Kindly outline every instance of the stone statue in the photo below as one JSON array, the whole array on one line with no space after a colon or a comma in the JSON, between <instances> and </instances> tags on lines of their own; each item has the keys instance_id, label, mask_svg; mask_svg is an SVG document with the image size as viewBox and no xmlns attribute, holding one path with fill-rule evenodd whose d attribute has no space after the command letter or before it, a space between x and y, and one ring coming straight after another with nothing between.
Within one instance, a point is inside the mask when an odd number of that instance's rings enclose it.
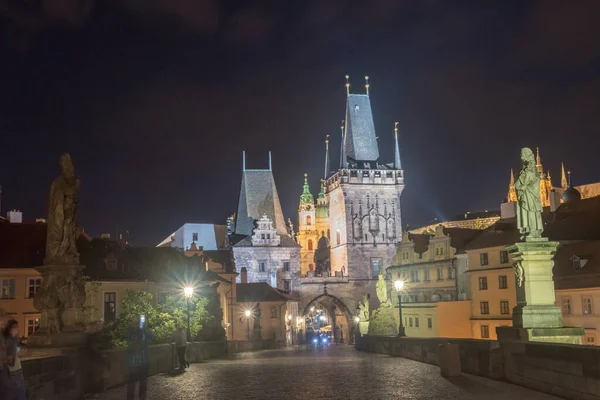
<instances>
[{"instance_id":1,"label":"stone statue","mask_svg":"<svg viewBox=\"0 0 600 400\"><path fill-rule=\"evenodd\" d=\"M293 223L289 217L286 223L286 227L288 235L294 240L296 239L295 230L294 232L294 227Z\"/></svg>"},{"instance_id":2,"label":"stone statue","mask_svg":"<svg viewBox=\"0 0 600 400\"><path fill-rule=\"evenodd\" d=\"M541 214L542 212L542 205L540 197L540 178L536 166L535 158L531 149L524 147L521 151L521 158L522 166L515 184L515 188L517 195L517 224L522 238L540 238L543 230L543 226Z\"/></svg>"},{"instance_id":3,"label":"stone statue","mask_svg":"<svg viewBox=\"0 0 600 400\"><path fill-rule=\"evenodd\" d=\"M376 285L376 290L377 296L381 304L387 303L388 301L387 285L384 279L384 275L380 273L378 279L378 281Z\"/></svg>"},{"instance_id":4,"label":"stone statue","mask_svg":"<svg viewBox=\"0 0 600 400\"><path fill-rule=\"evenodd\" d=\"M370 312L369 307L369 297L366 293L363 298L362 302L359 303L359 317L360 321L364 322L369 320L369 316Z\"/></svg>"},{"instance_id":5,"label":"stone statue","mask_svg":"<svg viewBox=\"0 0 600 400\"><path fill-rule=\"evenodd\" d=\"M49 196L49 206L47 222L47 239L45 264L76 265L79 263L79 254L76 247L76 238L80 232L77 226L76 217L77 207L76 196L79 189L80 182L75 176L73 165L69 154L66 153L61 156L60 161L62 172L52 183Z\"/></svg>"}]
</instances>

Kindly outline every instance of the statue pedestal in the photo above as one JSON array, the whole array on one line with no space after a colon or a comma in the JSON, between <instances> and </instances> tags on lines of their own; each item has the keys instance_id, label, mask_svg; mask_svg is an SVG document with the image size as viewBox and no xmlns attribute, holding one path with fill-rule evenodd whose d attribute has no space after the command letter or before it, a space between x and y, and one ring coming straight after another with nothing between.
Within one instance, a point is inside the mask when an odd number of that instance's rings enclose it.
<instances>
[{"instance_id":1,"label":"statue pedestal","mask_svg":"<svg viewBox=\"0 0 600 400\"><path fill-rule=\"evenodd\" d=\"M520 328L559 328L563 326L561 311L555 304L555 295L552 271L554 264L553 258L559 243L550 241L546 238L527 238L525 242L519 242L507 248L513 256L517 278L517 305L513 310L513 327Z\"/></svg>"},{"instance_id":2,"label":"statue pedestal","mask_svg":"<svg viewBox=\"0 0 600 400\"><path fill-rule=\"evenodd\" d=\"M86 267L76 264L51 264L35 268L42 276L42 286L34 301L34 306L41 312L40 329L30 336L28 343L34 346L81 346L87 344L87 336L81 328L84 322L83 308L85 301L86 293L81 271Z\"/></svg>"},{"instance_id":3,"label":"statue pedestal","mask_svg":"<svg viewBox=\"0 0 600 400\"><path fill-rule=\"evenodd\" d=\"M358 324L360 335L364 335L368 334L369 326L369 321L360 321Z\"/></svg>"},{"instance_id":4,"label":"statue pedestal","mask_svg":"<svg viewBox=\"0 0 600 400\"><path fill-rule=\"evenodd\" d=\"M584 332L583 328L575 328L563 327L561 309L555 305L555 295L552 269L554 265L553 258L559 243L550 241L546 238L532 238L528 237L525 242L519 242L507 248L512 255L517 277L517 305L513 309L513 327L498 327L496 330L499 342L506 342L523 341L580 344Z\"/></svg>"},{"instance_id":5,"label":"statue pedestal","mask_svg":"<svg viewBox=\"0 0 600 400\"><path fill-rule=\"evenodd\" d=\"M385 302L378 309L373 312L369 321L368 335L379 336L397 336L398 332L397 322L394 317L394 309L389 302Z\"/></svg>"}]
</instances>

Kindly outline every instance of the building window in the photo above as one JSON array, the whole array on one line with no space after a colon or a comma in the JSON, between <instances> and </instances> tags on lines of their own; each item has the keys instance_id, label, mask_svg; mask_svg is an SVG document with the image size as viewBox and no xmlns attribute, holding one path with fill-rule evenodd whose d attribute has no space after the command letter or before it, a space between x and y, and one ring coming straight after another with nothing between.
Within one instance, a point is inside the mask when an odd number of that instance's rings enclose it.
<instances>
[{"instance_id":1,"label":"building window","mask_svg":"<svg viewBox=\"0 0 600 400\"><path fill-rule=\"evenodd\" d=\"M41 278L32 278L28 279L28 298L34 298L36 294L40 290L41 286Z\"/></svg>"},{"instance_id":2,"label":"building window","mask_svg":"<svg viewBox=\"0 0 600 400\"><path fill-rule=\"evenodd\" d=\"M193 242L197 242L198 240L198 233L193 233L192 236L192 240Z\"/></svg>"},{"instance_id":3,"label":"building window","mask_svg":"<svg viewBox=\"0 0 600 400\"><path fill-rule=\"evenodd\" d=\"M39 318L28 318L27 321L27 336L31 335L33 333L39 329L40 323Z\"/></svg>"},{"instance_id":4,"label":"building window","mask_svg":"<svg viewBox=\"0 0 600 400\"><path fill-rule=\"evenodd\" d=\"M486 253L481 253L480 256L480 264L481 266L485 266L488 265L488 254Z\"/></svg>"},{"instance_id":5,"label":"building window","mask_svg":"<svg viewBox=\"0 0 600 400\"><path fill-rule=\"evenodd\" d=\"M382 261L381 258L371 258L371 267L373 275L372 274L373 278L378 278L378 277L380 273L381 261Z\"/></svg>"},{"instance_id":6,"label":"building window","mask_svg":"<svg viewBox=\"0 0 600 400\"><path fill-rule=\"evenodd\" d=\"M448 269L449 279L454 280L455 278L456 271L454 267L448 267Z\"/></svg>"},{"instance_id":7,"label":"building window","mask_svg":"<svg viewBox=\"0 0 600 400\"><path fill-rule=\"evenodd\" d=\"M313 242L310 238L308 241L308 245L307 246L309 251L312 251L313 249Z\"/></svg>"},{"instance_id":8,"label":"building window","mask_svg":"<svg viewBox=\"0 0 600 400\"><path fill-rule=\"evenodd\" d=\"M593 334L587 334L585 337L585 344L590 345L595 345L595 335Z\"/></svg>"},{"instance_id":9,"label":"building window","mask_svg":"<svg viewBox=\"0 0 600 400\"><path fill-rule=\"evenodd\" d=\"M507 289L507 276L501 275L503 276L499 276L499 289Z\"/></svg>"},{"instance_id":10,"label":"building window","mask_svg":"<svg viewBox=\"0 0 600 400\"><path fill-rule=\"evenodd\" d=\"M266 239L266 237L264 233L261 234L261 239L264 240Z\"/></svg>"},{"instance_id":11,"label":"building window","mask_svg":"<svg viewBox=\"0 0 600 400\"><path fill-rule=\"evenodd\" d=\"M1 294L0 298L5 299L14 299L15 297L15 279L2 279L1 288Z\"/></svg>"},{"instance_id":12,"label":"building window","mask_svg":"<svg viewBox=\"0 0 600 400\"><path fill-rule=\"evenodd\" d=\"M481 325L480 330L481 328L481 338L485 339L489 338L489 326L487 325Z\"/></svg>"},{"instance_id":13,"label":"building window","mask_svg":"<svg viewBox=\"0 0 600 400\"><path fill-rule=\"evenodd\" d=\"M413 325L413 318L411 317L409 317L409 327L412 327Z\"/></svg>"},{"instance_id":14,"label":"building window","mask_svg":"<svg viewBox=\"0 0 600 400\"><path fill-rule=\"evenodd\" d=\"M336 233L336 245L340 245L341 241L341 236L339 230Z\"/></svg>"},{"instance_id":15,"label":"building window","mask_svg":"<svg viewBox=\"0 0 600 400\"><path fill-rule=\"evenodd\" d=\"M429 270L430 269L426 268L424 270L424 280L425 282L430 281L430 275Z\"/></svg>"},{"instance_id":16,"label":"building window","mask_svg":"<svg viewBox=\"0 0 600 400\"><path fill-rule=\"evenodd\" d=\"M415 327L418 328L419 326L419 318L417 317L415 317Z\"/></svg>"},{"instance_id":17,"label":"building window","mask_svg":"<svg viewBox=\"0 0 600 400\"><path fill-rule=\"evenodd\" d=\"M432 329L432 318L428 318L428 329Z\"/></svg>"},{"instance_id":18,"label":"building window","mask_svg":"<svg viewBox=\"0 0 600 400\"><path fill-rule=\"evenodd\" d=\"M306 218L306 225L309 226L312 224L311 217L309 214Z\"/></svg>"},{"instance_id":19,"label":"building window","mask_svg":"<svg viewBox=\"0 0 600 400\"><path fill-rule=\"evenodd\" d=\"M266 236L267 240L270 240L271 238L271 236L268 232Z\"/></svg>"},{"instance_id":20,"label":"building window","mask_svg":"<svg viewBox=\"0 0 600 400\"><path fill-rule=\"evenodd\" d=\"M592 298L589 296L582 296L582 311L584 315L593 315L593 309Z\"/></svg>"},{"instance_id":21,"label":"building window","mask_svg":"<svg viewBox=\"0 0 600 400\"><path fill-rule=\"evenodd\" d=\"M364 240L367 241L368 241L368 236L365 232L365 236Z\"/></svg>"},{"instance_id":22,"label":"building window","mask_svg":"<svg viewBox=\"0 0 600 400\"><path fill-rule=\"evenodd\" d=\"M437 270L437 280L443 280L443 269L442 267L438 267Z\"/></svg>"},{"instance_id":23,"label":"building window","mask_svg":"<svg viewBox=\"0 0 600 400\"><path fill-rule=\"evenodd\" d=\"M116 292L108 292L104 294L104 321L107 322L115 321L116 317Z\"/></svg>"},{"instance_id":24,"label":"building window","mask_svg":"<svg viewBox=\"0 0 600 400\"><path fill-rule=\"evenodd\" d=\"M283 289L287 291L290 291L291 289L291 284L290 280L283 280Z\"/></svg>"},{"instance_id":25,"label":"building window","mask_svg":"<svg viewBox=\"0 0 600 400\"><path fill-rule=\"evenodd\" d=\"M488 288L487 281L487 277L480 277L479 280L479 290L487 290Z\"/></svg>"},{"instance_id":26,"label":"building window","mask_svg":"<svg viewBox=\"0 0 600 400\"><path fill-rule=\"evenodd\" d=\"M481 314L489 314L489 304L487 301L483 301L481 302L480 303L480 310Z\"/></svg>"},{"instance_id":27,"label":"building window","mask_svg":"<svg viewBox=\"0 0 600 400\"><path fill-rule=\"evenodd\" d=\"M561 301L562 305L562 314L566 316L568 316L572 315L571 298L569 297L562 297Z\"/></svg>"},{"instance_id":28,"label":"building window","mask_svg":"<svg viewBox=\"0 0 600 400\"><path fill-rule=\"evenodd\" d=\"M507 301L501 301L500 304L500 308L501 314L505 314L505 315L510 313L509 308L509 302Z\"/></svg>"},{"instance_id":29,"label":"building window","mask_svg":"<svg viewBox=\"0 0 600 400\"><path fill-rule=\"evenodd\" d=\"M415 271L410 271L410 274L411 282L419 282L419 271L417 270Z\"/></svg>"},{"instance_id":30,"label":"building window","mask_svg":"<svg viewBox=\"0 0 600 400\"><path fill-rule=\"evenodd\" d=\"M500 251L500 260L501 264L505 264L509 263L508 251Z\"/></svg>"},{"instance_id":31,"label":"building window","mask_svg":"<svg viewBox=\"0 0 600 400\"><path fill-rule=\"evenodd\" d=\"M166 304L168 296L168 293L159 293L158 300L159 304Z\"/></svg>"},{"instance_id":32,"label":"building window","mask_svg":"<svg viewBox=\"0 0 600 400\"><path fill-rule=\"evenodd\" d=\"M271 306L271 318L278 318L278 310L277 306Z\"/></svg>"},{"instance_id":33,"label":"building window","mask_svg":"<svg viewBox=\"0 0 600 400\"><path fill-rule=\"evenodd\" d=\"M264 261L259 261L259 272L266 272L266 262Z\"/></svg>"},{"instance_id":34,"label":"building window","mask_svg":"<svg viewBox=\"0 0 600 400\"><path fill-rule=\"evenodd\" d=\"M283 263L283 267L284 271L290 271L290 262L288 261L284 261Z\"/></svg>"}]
</instances>

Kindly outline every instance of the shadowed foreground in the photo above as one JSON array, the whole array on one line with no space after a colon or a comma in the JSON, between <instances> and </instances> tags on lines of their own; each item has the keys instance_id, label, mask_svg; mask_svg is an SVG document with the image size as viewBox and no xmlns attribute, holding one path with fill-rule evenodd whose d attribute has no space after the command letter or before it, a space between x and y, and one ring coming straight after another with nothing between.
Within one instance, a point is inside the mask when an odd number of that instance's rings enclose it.
<instances>
[{"instance_id":1,"label":"shadowed foreground","mask_svg":"<svg viewBox=\"0 0 600 400\"><path fill-rule=\"evenodd\" d=\"M305 347L237 354L229 359L215 360L199 364L193 364L186 373L172 377L164 374L148 378L148 400L168 399L179 400L206 399L339 399L474 399L549 400L558 398L509 384L469 375L448 379L440 377L439 368L411 360L370 353L358 352L349 346L337 346L333 345L322 350ZM100 395L101 400L120 400L126 398L126 387L118 387Z\"/></svg>"}]
</instances>

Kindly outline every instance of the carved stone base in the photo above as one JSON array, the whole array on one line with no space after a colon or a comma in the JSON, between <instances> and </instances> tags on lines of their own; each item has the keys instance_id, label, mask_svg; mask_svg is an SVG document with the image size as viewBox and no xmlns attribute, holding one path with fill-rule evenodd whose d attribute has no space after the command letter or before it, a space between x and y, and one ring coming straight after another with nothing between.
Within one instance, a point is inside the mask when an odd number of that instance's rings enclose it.
<instances>
[{"instance_id":1,"label":"carved stone base","mask_svg":"<svg viewBox=\"0 0 600 400\"><path fill-rule=\"evenodd\" d=\"M368 334L369 326L369 321L361 321L357 324L359 325L359 329L360 335L364 335Z\"/></svg>"},{"instance_id":2,"label":"carved stone base","mask_svg":"<svg viewBox=\"0 0 600 400\"><path fill-rule=\"evenodd\" d=\"M529 305L521 306L519 305L513 308L513 326L527 328L553 328L562 327L563 322L560 308L552 305Z\"/></svg>"},{"instance_id":3,"label":"carved stone base","mask_svg":"<svg viewBox=\"0 0 600 400\"><path fill-rule=\"evenodd\" d=\"M71 332L55 333L51 334L38 331L28 336L28 346L37 347L83 347L87 345L88 341L88 334L81 332Z\"/></svg>"},{"instance_id":4,"label":"carved stone base","mask_svg":"<svg viewBox=\"0 0 600 400\"><path fill-rule=\"evenodd\" d=\"M381 336L396 336L398 333L397 325L396 321L394 317L394 309L389 305L383 305L373 312L369 321L368 335Z\"/></svg>"},{"instance_id":5,"label":"carved stone base","mask_svg":"<svg viewBox=\"0 0 600 400\"><path fill-rule=\"evenodd\" d=\"M585 333L583 328L564 327L560 328L525 328L503 327L497 327L496 331L499 342L541 342L552 343L575 344L582 344L582 337Z\"/></svg>"}]
</instances>

